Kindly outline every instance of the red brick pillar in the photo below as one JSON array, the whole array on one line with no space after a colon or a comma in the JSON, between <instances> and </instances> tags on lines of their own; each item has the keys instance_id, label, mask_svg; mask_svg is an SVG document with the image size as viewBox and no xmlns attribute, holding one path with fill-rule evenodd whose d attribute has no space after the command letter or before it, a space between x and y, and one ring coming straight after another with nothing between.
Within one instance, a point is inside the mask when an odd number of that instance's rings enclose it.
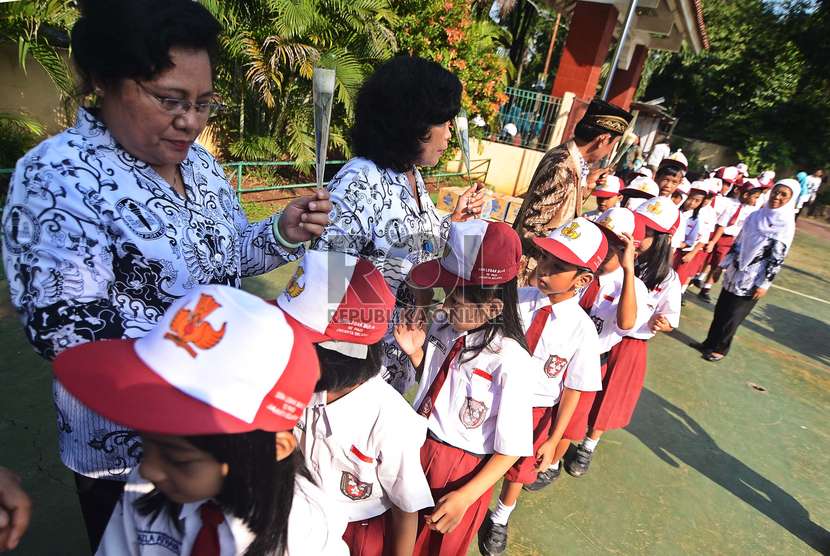
<instances>
[{"instance_id":1,"label":"red brick pillar","mask_svg":"<svg viewBox=\"0 0 830 556\"><path fill-rule=\"evenodd\" d=\"M556 75L551 95L561 98L565 92L571 92L581 99L594 98L600 75L601 66L607 55L619 12L614 5L582 1L576 3L571 20L568 35Z\"/></svg>"},{"instance_id":2,"label":"red brick pillar","mask_svg":"<svg viewBox=\"0 0 830 556\"><path fill-rule=\"evenodd\" d=\"M642 73L648 54L648 49L645 45L638 44L635 48L627 70L617 70L612 81L607 101L626 110L628 110L638 87Z\"/></svg>"}]
</instances>

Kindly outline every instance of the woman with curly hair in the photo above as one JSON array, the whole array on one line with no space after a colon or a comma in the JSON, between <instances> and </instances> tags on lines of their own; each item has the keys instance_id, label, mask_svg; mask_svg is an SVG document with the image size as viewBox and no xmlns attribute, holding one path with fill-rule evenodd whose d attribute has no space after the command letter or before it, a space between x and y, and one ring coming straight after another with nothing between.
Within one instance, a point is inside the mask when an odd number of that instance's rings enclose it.
<instances>
[{"instance_id":1,"label":"woman with curly hair","mask_svg":"<svg viewBox=\"0 0 830 556\"><path fill-rule=\"evenodd\" d=\"M405 307L426 306L431 300L431 290L411 290L405 282L410 269L417 264L442 255L450 221L462 221L479 216L484 195L474 185L460 197L452 214L442 218L432 202L418 167L434 167L448 148L452 119L459 112L462 86L458 78L435 62L412 56L398 56L384 63L364 83L357 97L354 126L351 131L351 144L355 157L348 161L330 182L328 187L334 207L330 223L313 248L345 253L369 259L381 272L398 299L397 320ZM391 333L384 339L384 378L403 393L416 379L407 372L406 356L396 345Z\"/></svg>"}]
</instances>

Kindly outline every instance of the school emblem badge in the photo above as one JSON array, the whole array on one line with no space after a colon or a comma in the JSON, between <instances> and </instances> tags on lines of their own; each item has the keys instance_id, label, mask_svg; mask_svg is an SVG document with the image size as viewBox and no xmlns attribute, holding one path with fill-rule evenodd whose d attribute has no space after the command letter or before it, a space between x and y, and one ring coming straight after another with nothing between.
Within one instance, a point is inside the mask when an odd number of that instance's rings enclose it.
<instances>
[{"instance_id":1,"label":"school emblem badge","mask_svg":"<svg viewBox=\"0 0 830 556\"><path fill-rule=\"evenodd\" d=\"M597 224L601 224L605 226L607 228L612 231L615 229L613 219L609 217L606 217L605 219L597 221Z\"/></svg>"},{"instance_id":2,"label":"school emblem badge","mask_svg":"<svg viewBox=\"0 0 830 556\"><path fill-rule=\"evenodd\" d=\"M579 224L577 221L573 221L566 227L562 228L561 235L570 239L575 240L579 238L581 234L578 230L579 230Z\"/></svg>"},{"instance_id":3,"label":"school emblem badge","mask_svg":"<svg viewBox=\"0 0 830 556\"><path fill-rule=\"evenodd\" d=\"M598 334L601 333L604 325L604 321L600 318L596 316L592 316L591 319L594 323Z\"/></svg>"},{"instance_id":4,"label":"school emblem badge","mask_svg":"<svg viewBox=\"0 0 830 556\"><path fill-rule=\"evenodd\" d=\"M289 281L285 289L286 295L290 298L296 298L304 291L305 285L305 281L300 279L304 276L304 271L303 267L298 267L291 279Z\"/></svg>"},{"instance_id":5,"label":"school emblem badge","mask_svg":"<svg viewBox=\"0 0 830 556\"><path fill-rule=\"evenodd\" d=\"M341 476L340 489L345 496L352 500L363 500L369 498L372 492L372 483L361 482L355 475L347 471L343 471Z\"/></svg>"},{"instance_id":6,"label":"school emblem badge","mask_svg":"<svg viewBox=\"0 0 830 556\"><path fill-rule=\"evenodd\" d=\"M459 417L462 423L466 428L471 429L479 427L483 422L486 416L488 407L483 402L467 397L460 411Z\"/></svg>"},{"instance_id":7,"label":"school emblem badge","mask_svg":"<svg viewBox=\"0 0 830 556\"><path fill-rule=\"evenodd\" d=\"M211 295L201 294L195 308L192 310L185 308L180 309L173 318L170 324L170 331L164 334L164 339L170 340L176 345L186 351L194 359L198 354L192 345L204 351L213 348L223 338L227 323L223 323L219 330L214 329L205 319L221 306Z\"/></svg>"},{"instance_id":8,"label":"school emblem badge","mask_svg":"<svg viewBox=\"0 0 830 556\"><path fill-rule=\"evenodd\" d=\"M647 210L652 213L656 215L658 215L662 213L662 209L659 203L654 203L647 206Z\"/></svg>"},{"instance_id":9,"label":"school emblem badge","mask_svg":"<svg viewBox=\"0 0 830 556\"><path fill-rule=\"evenodd\" d=\"M551 354L545 364L544 370L547 376L551 378L555 378L563 372L567 368L568 360L564 358Z\"/></svg>"}]
</instances>

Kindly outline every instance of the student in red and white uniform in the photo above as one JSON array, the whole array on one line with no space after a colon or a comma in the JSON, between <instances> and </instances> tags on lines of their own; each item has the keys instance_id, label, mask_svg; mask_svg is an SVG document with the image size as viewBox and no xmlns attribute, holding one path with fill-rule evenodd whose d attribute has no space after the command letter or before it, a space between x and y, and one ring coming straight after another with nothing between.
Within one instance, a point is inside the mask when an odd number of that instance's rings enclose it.
<instances>
[{"instance_id":1,"label":"student in red and white uniform","mask_svg":"<svg viewBox=\"0 0 830 556\"><path fill-rule=\"evenodd\" d=\"M681 208L681 213L678 229L672 237L672 248L676 250L683 248L686 238L687 216ZM691 190L691 183L684 177L680 184L672 193L670 197L677 206L682 207L689 195Z\"/></svg>"},{"instance_id":2,"label":"student in red and white uniform","mask_svg":"<svg viewBox=\"0 0 830 556\"><path fill-rule=\"evenodd\" d=\"M708 292L721 276L720 264L731 248L747 217L757 209L756 204L763 190L757 180L749 179L743 183L737 200L732 200L723 210L712 235L703 251L713 254L709 260L710 270L708 277L702 286L699 294L700 298L707 302L712 302Z\"/></svg>"},{"instance_id":3,"label":"student in red and white uniform","mask_svg":"<svg viewBox=\"0 0 830 556\"><path fill-rule=\"evenodd\" d=\"M426 437L426 420L417 414L398 392L379 375L382 361L382 343L396 302L382 275L368 260L330 251L307 251L293 279L276 301L286 314L308 328L317 345L321 376L312 399L294 430L312 477L332 501L340 505L349 522L344 537L352 556L411 555L414 547L419 510L433 506L433 500L420 461L420 451Z\"/></svg>"},{"instance_id":4,"label":"student in red and white uniform","mask_svg":"<svg viewBox=\"0 0 830 556\"><path fill-rule=\"evenodd\" d=\"M507 520L515 508L523 486L531 490L541 488L556 479L560 472L560 460L564 452L557 449L581 395L601 389L598 337L594 324L579 304L579 292L589 285L607 253L607 241L600 229L583 218L576 218L553 231L548 237L533 240L541 252L536 269L536 288L519 289L519 311L524 325L527 342L533 356L533 410L534 456L520 459L506 474L496 508L479 530L479 550L486 556L501 554L507 549Z\"/></svg>"},{"instance_id":5,"label":"student in red and white uniform","mask_svg":"<svg viewBox=\"0 0 830 556\"><path fill-rule=\"evenodd\" d=\"M647 340L658 331L669 331L678 324L680 311L680 293L679 282L671 266L671 238L679 221L679 209L669 198L657 197L640 206L635 215L639 223L645 226L645 235L637 248L637 275L648 290L646 297L638 306L638 325L628 332L610 351L607 363L607 371L603 381L603 390L597 395L589 416L590 430L584 441L579 446L573 459L566 460L566 470L576 478L587 473L594 453L601 437L606 431L625 427L630 422L644 383L647 363Z\"/></svg>"},{"instance_id":6,"label":"student in red and white uniform","mask_svg":"<svg viewBox=\"0 0 830 556\"><path fill-rule=\"evenodd\" d=\"M637 242L643 238L644 228L639 224L630 210L616 207L604 213L596 223L609 242L609 253L598 272L598 277L582 294L580 304L594 322L598 333L601 368L601 375L605 384L607 378L608 362L613 348L620 343L625 335L641 326L648 319L648 310L645 304L648 292L644 284L636 277L634 261ZM580 399L560 446L561 453L565 455L571 442L581 442L577 447L577 453L582 453L584 444L590 446L594 440L587 436L591 411L600 392L586 392ZM573 461L566 458L565 469L572 475L577 477L581 474L573 470Z\"/></svg>"},{"instance_id":7,"label":"student in red and white uniform","mask_svg":"<svg viewBox=\"0 0 830 556\"><path fill-rule=\"evenodd\" d=\"M622 199L621 206L634 210L638 206L649 199L659 195L659 188L657 184L653 179L644 176L640 176L635 178L625 187L621 191Z\"/></svg>"},{"instance_id":8,"label":"student in red and white uniform","mask_svg":"<svg viewBox=\"0 0 830 556\"><path fill-rule=\"evenodd\" d=\"M709 238L709 231L699 218L700 211L702 204L708 193L708 188L706 183L702 181L696 181L691 184L688 197L680 207L680 221L677 232L672 236L672 246L677 248L674 254L673 267L681 284L681 291L685 292L688 285L694 275L700 270L699 266L702 262L698 255L703 249ZM675 240L682 228L683 242L679 245L675 246Z\"/></svg>"},{"instance_id":9,"label":"student in red and white uniform","mask_svg":"<svg viewBox=\"0 0 830 556\"><path fill-rule=\"evenodd\" d=\"M665 197L670 198L672 194L682 182L688 169L688 160L679 148L676 152L662 160L655 175L654 179L658 186L658 195Z\"/></svg>"},{"instance_id":10,"label":"student in red and white uniform","mask_svg":"<svg viewBox=\"0 0 830 556\"><path fill-rule=\"evenodd\" d=\"M306 331L285 316L279 308L245 292L224 285L199 286L170 306L153 330L138 340L105 340L81 345L59 354L54 363L56 377L70 393L96 413L139 432L144 452L140 466L133 471L96 552L100 556L189 554L228 556L248 553L299 556L317 554L345 556L349 552L342 538L346 521L309 477L292 431L311 396L320 372L314 346ZM118 373L112 373L112 362L118 361Z\"/></svg>"},{"instance_id":11,"label":"student in red and white uniform","mask_svg":"<svg viewBox=\"0 0 830 556\"><path fill-rule=\"evenodd\" d=\"M582 215L586 219L593 221L606 210L618 205L622 197L620 192L623 185L622 180L614 175L608 175L598 182L591 194L596 198L596 202L597 208Z\"/></svg>"},{"instance_id":12,"label":"student in red and white uniform","mask_svg":"<svg viewBox=\"0 0 830 556\"><path fill-rule=\"evenodd\" d=\"M475 220L470 222L451 224L448 241L449 251L442 259L419 264L410 271L409 281L419 288L442 287L446 293L442 310L437 312L429 332L414 325L400 324L395 326L395 336L416 369L422 369L418 391L413 405L428 421L428 437L421 452L421 460L436 506L422 513L414 555L465 555L472 538L484 520L493 487L519 458L532 455L532 405L529 369L533 364L524 335L517 306L516 278L521 257L521 243L515 231L504 223Z\"/></svg>"}]
</instances>

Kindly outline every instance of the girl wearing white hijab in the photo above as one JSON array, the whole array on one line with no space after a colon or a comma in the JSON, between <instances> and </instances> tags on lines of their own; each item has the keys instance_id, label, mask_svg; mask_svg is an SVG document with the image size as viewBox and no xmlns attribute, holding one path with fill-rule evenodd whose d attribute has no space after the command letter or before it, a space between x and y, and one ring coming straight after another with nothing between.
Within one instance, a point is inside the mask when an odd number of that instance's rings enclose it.
<instances>
[{"instance_id":1,"label":"girl wearing white hijab","mask_svg":"<svg viewBox=\"0 0 830 556\"><path fill-rule=\"evenodd\" d=\"M706 340L692 345L703 352L703 358L709 361L718 361L724 358L728 352L733 338L738 328L751 311L758 299L765 295L772 281L779 271L792 243L795 231L795 208L800 190L800 184L795 179L784 179L777 182L766 205L749 216L729 252L720 265L724 270L723 288L716 304L714 315Z\"/></svg>"}]
</instances>

